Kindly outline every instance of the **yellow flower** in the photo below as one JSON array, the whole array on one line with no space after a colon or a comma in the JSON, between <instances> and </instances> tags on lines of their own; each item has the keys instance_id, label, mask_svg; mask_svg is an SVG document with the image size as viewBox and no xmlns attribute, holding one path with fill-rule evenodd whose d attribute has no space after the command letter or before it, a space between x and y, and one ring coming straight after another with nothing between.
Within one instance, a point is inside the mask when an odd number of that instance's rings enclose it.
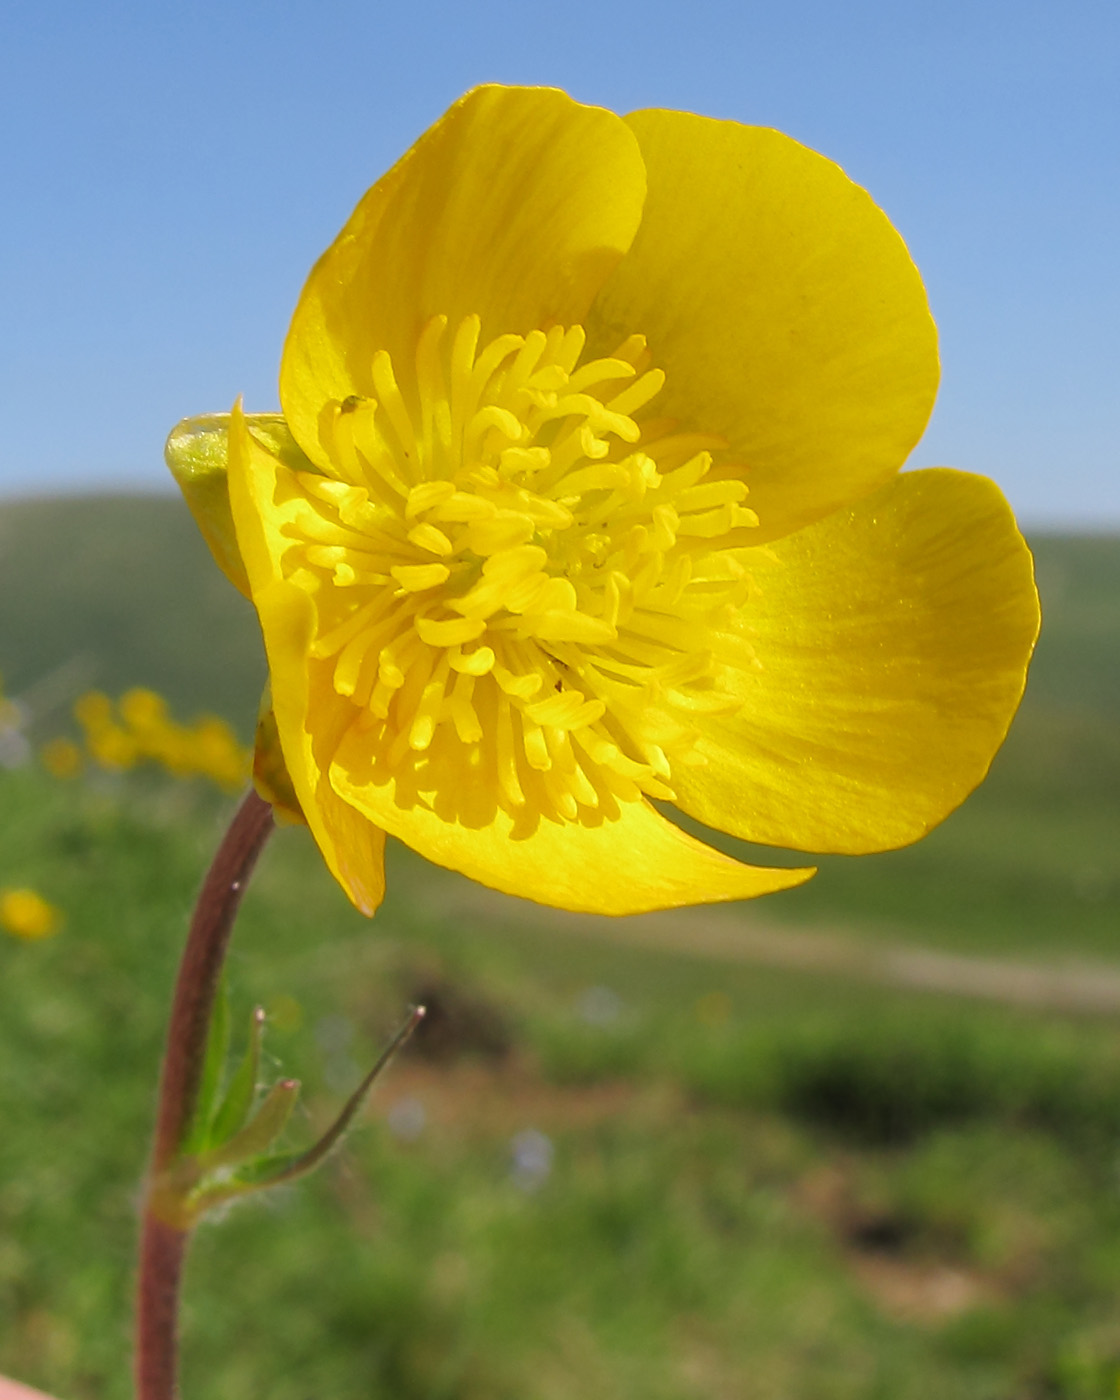
<instances>
[{"instance_id":1,"label":"yellow flower","mask_svg":"<svg viewBox=\"0 0 1120 1400\"><path fill-rule=\"evenodd\" d=\"M137 687L124 693L117 704L120 720L115 717L113 702L101 692L91 691L79 698L73 710L83 729L89 752L100 765L109 768L129 768L145 760L155 761L176 777L203 775L228 791L237 791L249 777L252 754L240 745L231 727L218 716L203 714L189 727L178 724L170 715L166 700L153 690ZM44 760L53 771L61 773L44 749Z\"/></svg>"},{"instance_id":2,"label":"yellow flower","mask_svg":"<svg viewBox=\"0 0 1120 1400\"><path fill-rule=\"evenodd\" d=\"M107 695L98 691L90 691L78 698L73 707L74 715L82 728L87 749L97 763L108 769L128 769L134 766L140 757L134 736L118 722L115 716L113 703Z\"/></svg>"},{"instance_id":3,"label":"yellow flower","mask_svg":"<svg viewBox=\"0 0 1120 1400\"><path fill-rule=\"evenodd\" d=\"M283 353L279 415L189 419L172 433L167 457L219 562L257 606L270 665L277 734L297 798L330 867L357 905L371 913L383 894L383 832L486 884L558 906L616 914L755 895L800 883L811 871L746 867L685 834L650 802L658 798L733 836L806 850L864 852L910 843L943 817L981 780L1018 704L1039 619L1029 554L995 485L953 470L897 473L926 425L938 379L936 336L919 275L885 214L833 164L778 133L666 110L617 115L577 104L558 91L484 87L465 95L367 194L305 285Z\"/></svg>"},{"instance_id":4,"label":"yellow flower","mask_svg":"<svg viewBox=\"0 0 1120 1400\"><path fill-rule=\"evenodd\" d=\"M250 775L251 753L241 746L232 729L225 720L213 715L204 715L197 720L192 730L186 731L190 742L189 756L192 771L200 773L227 791L234 792L242 788Z\"/></svg>"},{"instance_id":5,"label":"yellow flower","mask_svg":"<svg viewBox=\"0 0 1120 1400\"><path fill-rule=\"evenodd\" d=\"M45 938L56 932L61 925L61 913L30 888L8 888L0 891L0 927L13 936L29 941Z\"/></svg>"}]
</instances>

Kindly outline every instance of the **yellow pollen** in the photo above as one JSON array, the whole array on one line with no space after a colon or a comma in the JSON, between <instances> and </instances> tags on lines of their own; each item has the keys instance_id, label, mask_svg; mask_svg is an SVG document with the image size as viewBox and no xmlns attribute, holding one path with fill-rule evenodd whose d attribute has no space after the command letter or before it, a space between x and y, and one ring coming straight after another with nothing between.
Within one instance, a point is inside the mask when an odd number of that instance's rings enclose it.
<instances>
[{"instance_id":1,"label":"yellow pollen","mask_svg":"<svg viewBox=\"0 0 1120 1400\"><path fill-rule=\"evenodd\" d=\"M372 396L352 396L329 406L323 417L333 476L299 473L286 512L284 569L311 578L318 620L310 651L390 769L436 762L448 743L472 754L468 770L508 809L564 822L638 794L671 798L673 769L696 762L694 717L739 708L718 686L719 638L750 598L750 578L742 556L757 520L748 507L744 467L729 461L724 440L654 416L650 408L666 381L640 335L630 336L610 354L580 362L587 336L579 326L503 335L481 346L479 317L469 316L453 329L441 315L423 327L412 364L398 364L379 350L368 368Z\"/></svg>"}]
</instances>

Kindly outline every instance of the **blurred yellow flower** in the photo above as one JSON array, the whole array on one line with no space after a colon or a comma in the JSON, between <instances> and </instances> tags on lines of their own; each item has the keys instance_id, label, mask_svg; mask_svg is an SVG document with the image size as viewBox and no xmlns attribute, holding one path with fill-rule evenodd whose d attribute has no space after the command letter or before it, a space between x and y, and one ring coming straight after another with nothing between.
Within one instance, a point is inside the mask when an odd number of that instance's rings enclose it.
<instances>
[{"instance_id":1,"label":"blurred yellow flower","mask_svg":"<svg viewBox=\"0 0 1120 1400\"><path fill-rule=\"evenodd\" d=\"M92 691L81 696L74 704L74 715L83 730L86 746L92 758L103 767L113 769L127 769L134 765L138 757L135 739L117 721L112 700L102 692Z\"/></svg>"},{"instance_id":2,"label":"blurred yellow flower","mask_svg":"<svg viewBox=\"0 0 1120 1400\"><path fill-rule=\"evenodd\" d=\"M482 87L462 98L366 195L306 283L283 351L279 415L187 419L170 436L167 458L220 565L257 606L268 655L278 737L298 801L332 870L358 906L371 913L383 895L383 833L489 885L555 905L615 914L754 895L800 883L811 871L747 867L687 835L656 809L654 798L733 836L805 850L867 852L915 841L980 782L1017 706L1039 621L1030 557L998 488L985 479L945 469L898 474L927 423L938 381L936 335L919 275L886 215L834 164L776 132L664 110L619 117L549 90Z\"/></svg>"},{"instance_id":3,"label":"blurred yellow flower","mask_svg":"<svg viewBox=\"0 0 1120 1400\"><path fill-rule=\"evenodd\" d=\"M227 791L236 791L248 781L251 765L251 752L239 744L231 727L216 715L202 715L190 726L179 725L170 715L165 699L151 689L135 688L123 694L116 706L109 697L95 690L84 695L75 703L74 714L82 727L88 752L102 767L127 770L143 760L155 761L177 777L205 776ZM44 761L50 764L44 750Z\"/></svg>"},{"instance_id":4,"label":"blurred yellow flower","mask_svg":"<svg viewBox=\"0 0 1120 1400\"><path fill-rule=\"evenodd\" d=\"M13 936L29 941L45 938L57 932L62 922L60 912L30 888L9 888L0 890L0 927Z\"/></svg>"}]
</instances>

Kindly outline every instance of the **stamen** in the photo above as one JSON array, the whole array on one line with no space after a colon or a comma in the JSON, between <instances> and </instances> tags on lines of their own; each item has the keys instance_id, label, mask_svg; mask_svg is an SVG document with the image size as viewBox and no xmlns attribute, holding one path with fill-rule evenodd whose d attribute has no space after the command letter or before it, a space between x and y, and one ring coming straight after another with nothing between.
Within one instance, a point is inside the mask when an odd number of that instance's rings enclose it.
<instances>
[{"instance_id":1,"label":"stamen","mask_svg":"<svg viewBox=\"0 0 1120 1400\"><path fill-rule=\"evenodd\" d=\"M476 618L464 617L441 620L434 620L418 615L415 622L416 630L422 641L436 647L454 647L475 639L485 633L486 625L484 621Z\"/></svg>"},{"instance_id":2,"label":"stamen","mask_svg":"<svg viewBox=\"0 0 1120 1400\"><path fill-rule=\"evenodd\" d=\"M452 668L461 673L475 677L488 674L495 666L495 653L490 646L483 646L470 653L464 653L460 650L453 651L451 658Z\"/></svg>"},{"instance_id":3,"label":"stamen","mask_svg":"<svg viewBox=\"0 0 1120 1400\"><path fill-rule=\"evenodd\" d=\"M445 564L427 564L395 566L389 571L405 591L418 592L437 587L446 581L450 575L450 570Z\"/></svg>"},{"instance_id":4,"label":"stamen","mask_svg":"<svg viewBox=\"0 0 1120 1400\"><path fill-rule=\"evenodd\" d=\"M441 555L449 555L454 553L454 546L446 534L431 523L427 522L414 528L408 532L407 539L418 548L433 553Z\"/></svg>"},{"instance_id":5,"label":"stamen","mask_svg":"<svg viewBox=\"0 0 1120 1400\"><path fill-rule=\"evenodd\" d=\"M656 369L645 374L632 385L625 389L609 402L608 408L613 412L627 417L643 407L659 393L665 382L665 376L663 371Z\"/></svg>"},{"instance_id":6,"label":"stamen","mask_svg":"<svg viewBox=\"0 0 1120 1400\"><path fill-rule=\"evenodd\" d=\"M570 821L611 802L671 796L674 768L697 762L695 716L734 712L742 703L716 684L715 637L748 602L751 587L741 531L755 523L743 470L726 463L727 442L713 434L684 431L649 410L666 381L641 335L628 336L612 354L580 365L586 337L580 326L501 335L480 346L481 318L468 315L452 329L439 314L423 325L403 380L386 350L373 354L370 371L375 397L353 396L330 406L323 421L331 474L293 473L289 498L282 500L283 570L312 578L318 625L309 650L391 767L442 753L436 738L474 750L471 764L502 806ZM437 773L438 758L428 758L425 780Z\"/></svg>"},{"instance_id":7,"label":"stamen","mask_svg":"<svg viewBox=\"0 0 1120 1400\"><path fill-rule=\"evenodd\" d=\"M471 703L471 697L475 683L474 676L463 670L458 670L451 697L451 713L456 732L461 742L467 745L476 744L483 736L483 730L476 712Z\"/></svg>"},{"instance_id":8,"label":"stamen","mask_svg":"<svg viewBox=\"0 0 1120 1400\"><path fill-rule=\"evenodd\" d=\"M497 698L497 720L496 733L498 781L502 790L512 805L519 808L525 806L525 797L517 772L514 732L516 713L513 709L509 697L499 690Z\"/></svg>"},{"instance_id":9,"label":"stamen","mask_svg":"<svg viewBox=\"0 0 1120 1400\"><path fill-rule=\"evenodd\" d=\"M477 314L465 317L456 332L451 354L451 441L456 445L461 442L463 424L461 416L465 409L473 416L477 397L469 394L481 323ZM487 379L493 370L486 370Z\"/></svg>"},{"instance_id":10,"label":"stamen","mask_svg":"<svg viewBox=\"0 0 1120 1400\"><path fill-rule=\"evenodd\" d=\"M531 767L540 772L548 771L553 765L543 730L540 725L526 716L523 720L523 739L527 761Z\"/></svg>"},{"instance_id":11,"label":"stamen","mask_svg":"<svg viewBox=\"0 0 1120 1400\"><path fill-rule=\"evenodd\" d=\"M409 743L414 751L423 751L429 747L433 739L447 683L449 667L446 653L438 662L431 680L424 686L410 730Z\"/></svg>"},{"instance_id":12,"label":"stamen","mask_svg":"<svg viewBox=\"0 0 1120 1400\"><path fill-rule=\"evenodd\" d=\"M368 471L362 474L364 482L392 507L396 508L394 497L407 495L408 489L406 481L398 471L391 451L381 434L376 420L377 404L374 399L360 400L340 422L338 432L348 432L354 451L358 454L359 468L364 464L375 474L371 477ZM388 486L388 495L383 489Z\"/></svg>"},{"instance_id":13,"label":"stamen","mask_svg":"<svg viewBox=\"0 0 1120 1400\"><path fill-rule=\"evenodd\" d=\"M456 494L454 485L448 480L423 481L409 489L404 513L406 520L414 519L427 511L444 503Z\"/></svg>"},{"instance_id":14,"label":"stamen","mask_svg":"<svg viewBox=\"0 0 1120 1400\"><path fill-rule=\"evenodd\" d=\"M451 429L439 350L447 322L446 316L438 315L430 319L419 338L416 355L417 378L421 411L422 468L426 468L425 475L436 475L451 444Z\"/></svg>"},{"instance_id":15,"label":"stamen","mask_svg":"<svg viewBox=\"0 0 1120 1400\"><path fill-rule=\"evenodd\" d=\"M408 468L402 474L406 480L413 474L420 460L413 426L394 374L390 357L387 351L379 349L374 356L372 364L372 376L375 387L398 439Z\"/></svg>"},{"instance_id":16,"label":"stamen","mask_svg":"<svg viewBox=\"0 0 1120 1400\"><path fill-rule=\"evenodd\" d=\"M635 368L623 359L606 358L590 362L577 371L571 374L568 381L568 388L573 393L578 393L589 387L608 381L633 378ZM615 410L621 412L626 410Z\"/></svg>"}]
</instances>

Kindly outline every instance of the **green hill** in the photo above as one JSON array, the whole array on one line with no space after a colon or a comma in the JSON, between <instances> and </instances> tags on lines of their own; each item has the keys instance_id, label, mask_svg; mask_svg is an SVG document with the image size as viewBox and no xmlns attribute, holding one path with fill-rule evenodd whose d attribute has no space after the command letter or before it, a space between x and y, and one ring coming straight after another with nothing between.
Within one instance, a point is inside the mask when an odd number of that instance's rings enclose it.
<instances>
[{"instance_id":1,"label":"green hill","mask_svg":"<svg viewBox=\"0 0 1120 1400\"><path fill-rule=\"evenodd\" d=\"M18 696L30 690L34 710L66 709L76 693L93 685L116 695L131 685L147 685L168 696L176 712L184 716L213 709L250 733L264 676L263 653L252 609L217 570L185 506L178 497L136 495L34 500L0 504L0 670L7 693Z\"/></svg>"}]
</instances>

